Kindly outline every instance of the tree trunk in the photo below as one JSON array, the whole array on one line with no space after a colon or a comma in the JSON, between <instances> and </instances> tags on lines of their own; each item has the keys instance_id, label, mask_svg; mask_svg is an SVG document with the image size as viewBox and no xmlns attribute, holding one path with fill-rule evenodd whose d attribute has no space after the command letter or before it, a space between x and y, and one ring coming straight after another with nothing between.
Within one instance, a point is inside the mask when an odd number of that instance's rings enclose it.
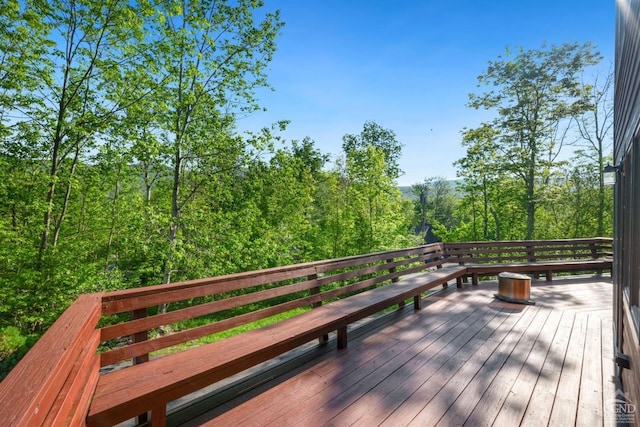
<instances>
[{"instance_id":1,"label":"tree trunk","mask_svg":"<svg viewBox=\"0 0 640 427\"><path fill-rule=\"evenodd\" d=\"M493 208L495 207L491 206L490 209L492 215L494 219L494 221L496 225L496 236L495 240L500 242L501 238L501 233L500 220L497 211Z\"/></svg>"},{"instance_id":2,"label":"tree trunk","mask_svg":"<svg viewBox=\"0 0 640 427\"><path fill-rule=\"evenodd\" d=\"M535 191L536 162L535 158L536 154L536 150L532 148L530 154L526 185L527 189L527 221L526 240L533 240L535 229L535 212L536 208Z\"/></svg>"},{"instance_id":3,"label":"tree trunk","mask_svg":"<svg viewBox=\"0 0 640 427\"><path fill-rule=\"evenodd\" d=\"M169 232L168 241L169 246L165 261L163 283L166 284L171 283L171 277L173 270L173 261L177 244L178 230L179 226L180 214L179 196L180 190L180 178L182 159L180 149L177 147L175 156L174 175L172 198L171 224ZM167 304L160 305L158 310L159 314L164 314L167 310Z\"/></svg>"},{"instance_id":4,"label":"tree trunk","mask_svg":"<svg viewBox=\"0 0 640 427\"><path fill-rule=\"evenodd\" d=\"M483 205L484 210L483 219L483 236L484 240L488 240L488 222L489 214L488 210L489 206L489 200L487 192L487 188L486 179L483 179ZM495 226L498 227L497 221Z\"/></svg>"}]
</instances>

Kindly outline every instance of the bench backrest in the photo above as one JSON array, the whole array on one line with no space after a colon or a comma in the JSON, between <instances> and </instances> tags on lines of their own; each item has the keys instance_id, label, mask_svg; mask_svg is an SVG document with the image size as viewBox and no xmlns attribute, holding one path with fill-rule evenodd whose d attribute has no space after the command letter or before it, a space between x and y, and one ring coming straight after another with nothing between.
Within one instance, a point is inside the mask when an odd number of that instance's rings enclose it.
<instances>
[{"instance_id":1,"label":"bench backrest","mask_svg":"<svg viewBox=\"0 0 640 427\"><path fill-rule=\"evenodd\" d=\"M133 357L141 362L147 359L149 353L171 347L182 345L193 340L259 321L268 321L269 317L277 315L293 315L305 309L378 286L398 281L400 276L439 267L444 261L443 244L437 243L419 247L287 266L178 283L108 293L103 296L102 315L114 315L113 324L101 328L101 340L122 344L101 354L101 366L111 365ZM158 305L171 303L167 313L158 312ZM171 328L172 333L164 335L154 332L160 328Z\"/></svg>"},{"instance_id":2,"label":"bench backrest","mask_svg":"<svg viewBox=\"0 0 640 427\"><path fill-rule=\"evenodd\" d=\"M604 238L591 238L589 239L573 239L538 241L504 241L460 242L444 244L446 256L453 262L463 263L525 263L551 261L594 259L612 256L612 239Z\"/></svg>"}]
</instances>

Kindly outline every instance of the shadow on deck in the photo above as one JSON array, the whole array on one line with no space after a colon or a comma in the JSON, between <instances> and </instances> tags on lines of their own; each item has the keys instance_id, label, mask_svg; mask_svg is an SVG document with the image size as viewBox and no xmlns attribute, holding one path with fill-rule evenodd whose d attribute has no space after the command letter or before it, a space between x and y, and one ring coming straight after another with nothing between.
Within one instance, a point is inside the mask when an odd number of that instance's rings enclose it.
<instances>
[{"instance_id":1,"label":"shadow on deck","mask_svg":"<svg viewBox=\"0 0 640 427\"><path fill-rule=\"evenodd\" d=\"M533 281L531 295L537 305L527 306L502 302L494 298L498 282L481 282L480 286L451 287L425 297L423 310L416 312L411 308L394 311L354 326L350 334L349 347L336 353L334 346L307 346L217 387L180 408L180 401L168 420L171 425L388 425L444 426L461 425L551 425L615 425L616 419L612 404L617 389L612 358L612 283L608 275L558 278L552 282ZM202 413L204 407L208 412L194 418L194 412Z\"/></svg>"}]
</instances>

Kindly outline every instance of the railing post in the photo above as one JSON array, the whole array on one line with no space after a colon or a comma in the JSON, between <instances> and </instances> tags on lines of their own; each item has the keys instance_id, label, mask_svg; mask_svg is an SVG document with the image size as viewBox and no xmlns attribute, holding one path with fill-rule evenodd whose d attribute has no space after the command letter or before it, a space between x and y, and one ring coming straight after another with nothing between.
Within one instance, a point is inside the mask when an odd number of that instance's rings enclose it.
<instances>
[{"instance_id":1,"label":"railing post","mask_svg":"<svg viewBox=\"0 0 640 427\"><path fill-rule=\"evenodd\" d=\"M144 331L133 334L133 343L143 342L148 340L148 331ZM132 312L132 316L133 320L135 320L147 317L147 311L146 307L141 309L137 309ZM148 353L142 354L135 357L133 363L136 364L144 363L149 361L149 355Z\"/></svg>"},{"instance_id":2,"label":"railing post","mask_svg":"<svg viewBox=\"0 0 640 427\"><path fill-rule=\"evenodd\" d=\"M148 330L143 331L135 333L133 336L133 343L139 343L137 342L147 341L149 337ZM132 315L133 320L135 320L147 317L147 309L145 308L133 310ZM134 365L144 363L149 361L149 354L145 353L134 357L133 362ZM144 413L137 416L137 424L144 424L148 422L148 413ZM154 426L155 424L158 422L154 422Z\"/></svg>"},{"instance_id":3,"label":"railing post","mask_svg":"<svg viewBox=\"0 0 640 427\"><path fill-rule=\"evenodd\" d=\"M310 296L317 295L320 293L320 287L318 286L314 286L309 289L309 292ZM328 334L324 334L323 336L319 338L319 343L322 344L327 343L329 338ZM315 274L314 274L307 276L307 280L310 281L316 281L319 275ZM322 306L322 301L319 301L312 303L312 308L314 308Z\"/></svg>"},{"instance_id":4,"label":"railing post","mask_svg":"<svg viewBox=\"0 0 640 427\"><path fill-rule=\"evenodd\" d=\"M396 272L396 267L392 265L388 270L390 274L392 274ZM391 279L392 283L396 283L400 280L399 279L398 277L394 277ZM393 258L386 260L387 264L393 264L394 260Z\"/></svg>"},{"instance_id":5,"label":"railing post","mask_svg":"<svg viewBox=\"0 0 640 427\"><path fill-rule=\"evenodd\" d=\"M320 293L320 287L318 286L313 286L315 287L311 287L309 291L310 295L311 296L316 295ZM306 277L308 281L313 281L317 280L318 276L317 274L313 274ZM317 301L319 302L315 302L312 304L312 308L318 307L322 305L322 301Z\"/></svg>"},{"instance_id":6,"label":"railing post","mask_svg":"<svg viewBox=\"0 0 640 427\"><path fill-rule=\"evenodd\" d=\"M533 263L537 262L536 261L535 248L533 245L526 245L526 251L528 258L528 262ZM539 274L537 273L533 273L533 277L537 279L539 278Z\"/></svg>"},{"instance_id":7,"label":"railing post","mask_svg":"<svg viewBox=\"0 0 640 427\"><path fill-rule=\"evenodd\" d=\"M395 267L395 266L392 265L388 270L391 275L397 271ZM405 306L405 301L402 301L398 303L398 308L401 308ZM389 258L391 259L386 259L386 263L389 264L393 264L394 260L394 258ZM393 277L391 280L392 283L396 283L400 280L399 279L398 277Z\"/></svg>"}]
</instances>

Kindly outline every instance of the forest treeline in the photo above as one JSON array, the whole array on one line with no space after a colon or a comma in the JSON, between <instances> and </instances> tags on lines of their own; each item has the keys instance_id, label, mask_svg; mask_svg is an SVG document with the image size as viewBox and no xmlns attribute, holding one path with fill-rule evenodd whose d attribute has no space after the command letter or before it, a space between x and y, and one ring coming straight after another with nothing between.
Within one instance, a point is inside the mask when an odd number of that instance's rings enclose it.
<instances>
[{"instance_id":1,"label":"forest treeline","mask_svg":"<svg viewBox=\"0 0 640 427\"><path fill-rule=\"evenodd\" d=\"M492 111L496 118L477 127L462 130L461 142L468 152L455 165L460 179L456 186L439 177L429 177L413 186L415 200L404 198L396 184L402 147L394 132L371 120L343 135L342 153L323 153L310 137L300 141L285 141L280 135L287 121L272 124L257 132L238 132L235 119L260 109L254 89L268 86L267 71L282 24L278 11L271 11L259 1L49 0L8 0L0 4L0 298L1 359L25 342L25 336L41 334L79 294L158 284L421 244L427 224L433 225L436 234L444 240L537 239L611 235L612 205L610 190L603 186L601 173L610 150L611 108L611 76L585 79L586 72L601 60L593 45L577 43L505 52L480 77L480 91L470 96L469 107Z\"/></svg>"}]
</instances>

